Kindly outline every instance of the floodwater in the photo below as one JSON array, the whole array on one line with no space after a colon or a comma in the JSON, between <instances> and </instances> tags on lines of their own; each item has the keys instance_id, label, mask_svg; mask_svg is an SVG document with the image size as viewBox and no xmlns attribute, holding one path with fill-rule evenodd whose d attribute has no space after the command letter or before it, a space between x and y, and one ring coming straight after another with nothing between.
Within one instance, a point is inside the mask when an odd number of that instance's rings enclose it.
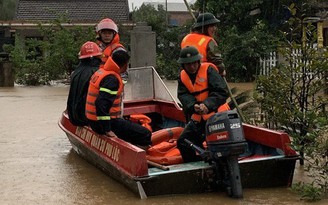
<instances>
[{"instance_id":1,"label":"floodwater","mask_svg":"<svg viewBox=\"0 0 328 205\"><path fill-rule=\"evenodd\" d=\"M255 204L308 204L300 200L297 195L287 188L253 189L244 189L244 199L232 199L227 197L225 193L210 193L190 195L168 196L155 197L141 200L127 189L81 158L73 151L70 144L63 131L58 127L57 123L62 111L65 109L69 86L60 86L28 87L16 86L12 88L0 88L0 111L1 115L0 132L0 205L11 205L22 204L26 205L45 204L82 204L93 205L110 204L163 205L177 205L191 204L196 205L215 204L226 205L238 204L242 205ZM298 167L295 172L294 182L305 178L302 169ZM175 93L176 82L168 82L167 87ZM318 205L328 204L327 200L311 204Z\"/></svg>"}]
</instances>

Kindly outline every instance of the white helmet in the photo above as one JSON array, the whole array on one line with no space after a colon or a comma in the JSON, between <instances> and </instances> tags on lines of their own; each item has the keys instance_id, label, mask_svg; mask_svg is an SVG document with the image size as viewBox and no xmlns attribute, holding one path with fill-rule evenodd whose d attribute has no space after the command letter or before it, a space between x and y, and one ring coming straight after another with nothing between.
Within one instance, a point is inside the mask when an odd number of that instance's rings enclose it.
<instances>
[{"instance_id":1,"label":"white helmet","mask_svg":"<svg viewBox=\"0 0 328 205\"><path fill-rule=\"evenodd\" d=\"M118 33L118 28L114 21L108 18L104 18L106 19L103 19L97 24L96 29L97 34L100 30L107 29L115 31L115 33Z\"/></svg>"}]
</instances>

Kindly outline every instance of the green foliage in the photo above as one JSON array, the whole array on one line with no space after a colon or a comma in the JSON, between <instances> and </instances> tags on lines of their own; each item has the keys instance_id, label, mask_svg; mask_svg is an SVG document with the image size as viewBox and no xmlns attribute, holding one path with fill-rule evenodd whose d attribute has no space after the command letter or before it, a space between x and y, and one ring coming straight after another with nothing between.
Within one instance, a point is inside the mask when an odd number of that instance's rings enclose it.
<instances>
[{"instance_id":1,"label":"green foliage","mask_svg":"<svg viewBox=\"0 0 328 205\"><path fill-rule=\"evenodd\" d=\"M304 147L305 156L307 156L305 170L310 178L313 179L312 183L308 184L303 183L303 187L301 194L307 194L305 200L309 200L313 201L322 198L328 198L328 118L319 118L317 121L317 128L309 134L308 138L314 139ZM313 193L315 191L318 193Z\"/></svg>"},{"instance_id":2,"label":"green foliage","mask_svg":"<svg viewBox=\"0 0 328 205\"><path fill-rule=\"evenodd\" d=\"M160 35L158 35L158 43L159 43L157 47L157 60L156 58L157 66L157 71L158 71L160 75L165 76L166 79L171 80L175 80L177 79L180 72L180 66L177 62L178 57L180 52L180 43L182 39L183 36L180 34L185 32L185 28L183 27L171 27L173 28L169 28L164 32Z\"/></svg>"},{"instance_id":3,"label":"green foliage","mask_svg":"<svg viewBox=\"0 0 328 205\"><path fill-rule=\"evenodd\" d=\"M229 1L223 0L199 0L195 3L195 7L201 12L205 11L206 12L210 12L217 16L221 22L219 26L220 34L225 32L224 31L234 26L238 28L238 32L245 32L251 30L254 24L256 24L257 18L253 16L249 15L250 11L256 8L262 4L263 0L250 0L246 1L240 0Z\"/></svg>"},{"instance_id":4,"label":"green foliage","mask_svg":"<svg viewBox=\"0 0 328 205\"><path fill-rule=\"evenodd\" d=\"M71 27L63 27L62 23L70 22L65 17L61 17L50 23L50 26L45 26L39 25L39 31L43 34L43 39L34 38L26 39L22 39L17 33L16 35L15 46L6 45L4 50L10 54L10 58L14 65L16 76L16 82L25 85L30 85L49 84L51 80L56 80L69 75L74 69L78 62L78 56L79 50L82 44L87 41L92 41L94 38L94 31L92 27L88 28L83 28L75 26Z\"/></svg>"},{"instance_id":5,"label":"green foliage","mask_svg":"<svg viewBox=\"0 0 328 205\"><path fill-rule=\"evenodd\" d=\"M10 60L13 62L16 75L16 82L20 84L29 85L34 85L47 84L50 80L47 70L43 68L45 64L39 50L42 46L42 42L35 39L30 39L22 40L17 34L16 39L16 46L8 45L4 45L4 50L10 54Z\"/></svg>"},{"instance_id":6,"label":"green foliage","mask_svg":"<svg viewBox=\"0 0 328 205\"><path fill-rule=\"evenodd\" d=\"M244 82L253 81L254 77L257 73L259 59L268 55L276 46L276 38L271 31L266 21L259 15L250 15L251 10L259 9L263 2L262 0L255 0L247 1L239 0L235 1L213 0L202 1L204 0L199 0L195 3L194 7L200 11L210 12L216 15L220 22L218 26L218 31L219 37L216 37L222 52L225 65L227 69L227 77L230 82Z\"/></svg>"},{"instance_id":7,"label":"green foliage","mask_svg":"<svg viewBox=\"0 0 328 205\"><path fill-rule=\"evenodd\" d=\"M293 184L292 189L294 191L300 195L303 200L311 202L318 201L322 198L321 194L322 192L320 188L316 187L311 184L307 184L303 182L300 182Z\"/></svg>"},{"instance_id":8,"label":"green foliage","mask_svg":"<svg viewBox=\"0 0 328 205\"><path fill-rule=\"evenodd\" d=\"M148 26L151 26L153 31L154 31L159 35L166 30L166 12L163 7L164 6L159 6L158 10L155 9L152 5L148 4L142 4L138 10L132 12L132 20L135 22L147 22Z\"/></svg>"},{"instance_id":9,"label":"green foliage","mask_svg":"<svg viewBox=\"0 0 328 205\"><path fill-rule=\"evenodd\" d=\"M135 22L146 22L150 26L151 26L153 31L156 32L156 53L157 51L156 64L157 64L156 69L161 76L165 78L170 80L177 79L179 72L179 64L176 62L179 55L180 49L180 43L184 35L184 34L188 33L187 29L190 28L190 25L181 27L168 27L166 23L166 11L161 7L157 10L151 5L145 5L143 4L138 10L134 11L132 15Z\"/></svg>"},{"instance_id":10,"label":"green foliage","mask_svg":"<svg viewBox=\"0 0 328 205\"><path fill-rule=\"evenodd\" d=\"M305 170L307 173L308 177L312 179L311 183L298 182L292 187L294 191L301 195L301 199L308 201L317 201L323 198L328 198L328 125L327 118L322 118L318 120L318 127L314 131L309 134L308 138L312 138L312 143L307 143L307 147L304 147L305 156L307 156L306 160Z\"/></svg>"},{"instance_id":11,"label":"green foliage","mask_svg":"<svg viewBox=\"0 0 328 205\"><path fill-rule=\"evenodd\" d=\"M45 40L43 42L43 46L45 53L45 66L51 68L48 72L51 78L52 79L56 79L66 72L66 74L70 74L73 70L78 61L78 56L79 50L82 44L87 41L94 41L94 31L92 27L87 28L76 27L70 28L61 26L61 23L68 21L64 18L61 19L58 19L52 22L50 27L44 27L40 26L40 30Z\"/></svg>"},{"instance_id":12,"label":"green foliage","mask_svg":"<svg viewBox=\"0 0 328 205\"><path fill-rule=\"evenodd\" d=\"M259 67L259 63L260 58L267 56L269 52L273 50L276 46L276 39L269 33L267 28L265 24L261 21L257 21L253 28L247 32L239 33L237 27L233 26L225 31L221 38L220 45L223 51L224 61L227 67L229 80L233 82L254 81L254 76L258 73Z\"/></svg>"},{"instance_id":13,"label":"green foliage","mask_svg":"<svg viewBox=\"0 0 328 205\"><path fill-rule=\"evenodd\" d=\"M170 80L176 80L178 77L180 72L179 65L176 61L177 60L172 60L168 61L166 57L162 54L159 54L156 58L157 67L157 71L161 77Z\"/></svg>"},{"instance_id":14,"label":"green foliage","mask_svg":"<svg viewBox=\"0 0 328 205\"><path fill-rule=\"evenodd\" d=\"M320 95L325 86L323 78L328 68L328 52L325 50L320 51L312 46L316 37L316 33L313 29L311 24L302 24L302 19L295 16L288 25L297 25L297 27L290 29L290 33L284 33L285 39L281 44L279 51L285 59L285 63L280 64L278 68L273 70L269 76L259 76L257 83L258 99L264 109L271 113L267 115L271 118L267 123L272 123L273 127L283 124L290 130L294 132L300 132L303 137L315 126L315 119L320 115L326 116L327 112L321 112L325 105L325 97ZM305 28L308 37L302 46L297 43L301 41L297 37ZM296 18L300 22L297 24L294 23ZM299 25L305 26L300 29ZM267 124L268 128L271 125Z\"/></svg>"},{"instance_id":15,"label":"green foliage","mask_svg":"<svg viewBox=\"0 0 328 205\"><path fill-rule=\"evenodd\" d=\"M327 180L327 136L320 139L327 130L328 119L327 106L327 97L324 93L325 88L325 76L328 71L328 51L324 49L318 49L313 45L316 41L316 31L312 24L305 19L307 19L302 11L303 7L298 7L294 4L291 4L290 8L292 16L288 22L289 32L283 31L284 41L280 41L280 47L279 52L285 61L276 68L272 70L268 76L259 76L256 82L257 86L254 97L260 105L261 109L264 114L264 126L276 129L285 128L293 138L292 142L294 147L300 154L302 158L301 163L303 165L305 159L308 163L306 170L313 181L310 185L302 183L297 186L297 190L302 190L302 197L311 200L316 200L321 197L327 192L328 185ZM321 147L322 143L326 146Z\"/></svg>"},{"instance_id":16,"label":"green foliage","mask_svg":"<svg viewBox=\"0 0 328 205\"><path fill-rule=\"evenodd\" d=\"M9 20L13 19L14 15L15 15L16 1L17 0L0 0L0 20Z\"/></svg>"},{"instance_id":17,"label":"green foliage","mask_svg":"<svg viewBox=\"0 0 328 205\"><path fill-rule=\"evenodd\" d=\"M197 0L193 7L200 12L211 12L220 20L218 33L220 38L219 44L227 70L227 77L229 81L235 82L252 81L257 73L259 59L267 57L270 52L276 49L277 45L277 39L281 37L278 30L289 31L284 23L290 19L296 8L304 7L304 2L311 2L311 0L305 1L286 0L276 1L252 0L245 1L241 0L228 1L224 0ZM307 10L303 9L304 13L310 16L314 14L314 9L309 6ZM289 5L294 2L294 8L289 8L284 5Z\"/></svg>"}]
</instances>

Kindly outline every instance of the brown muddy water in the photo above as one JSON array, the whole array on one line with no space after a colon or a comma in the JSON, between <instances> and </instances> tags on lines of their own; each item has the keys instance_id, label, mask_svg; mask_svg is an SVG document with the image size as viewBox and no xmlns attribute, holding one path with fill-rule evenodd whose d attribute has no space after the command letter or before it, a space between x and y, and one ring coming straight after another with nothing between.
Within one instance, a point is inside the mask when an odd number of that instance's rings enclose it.
<instances>
[{"instance_id":1,"label":"brown muddy water","mask_svg":"<svg viewBox=\"0 0 328 205\"><path fill-rule=\"evenodd\" d=\"M190 195L168 196L155 197L142 200L127 189L81 158L73 151L70 144L63 131L58 127L57 123L62 111L65 109L69 86L64 85L60 86L28 87L16 86L12 88L0 88L0 112L1 116L0 131L0 205L11 205L22 204L26 205L45 204L86 204L90 205L111 204L161 205L179 205L190 204L197 205L214 204L227 205L238 204L242 205L265 204L308 204L300 200L297 195L287 188L253 189L244 189L244 198L236 200L227 197L225 193L211 193ZM302 168L296 167L294 182L299 181L305 178ZM167 85L174 97L176 93L176 82L166 82ZM240 84L241 89L251 88L252 84ZM327 200L311 204L318 205L328 204Z\"/></svg>"}]
</instances>

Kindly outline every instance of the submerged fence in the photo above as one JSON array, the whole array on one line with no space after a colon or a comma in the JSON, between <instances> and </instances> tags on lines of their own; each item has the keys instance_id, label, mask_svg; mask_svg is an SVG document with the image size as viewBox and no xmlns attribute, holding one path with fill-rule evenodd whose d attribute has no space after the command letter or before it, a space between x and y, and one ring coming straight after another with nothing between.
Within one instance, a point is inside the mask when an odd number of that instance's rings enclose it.
<instances>
[{"instance_id":1,"label":"submerged fence","mask_svg":"<svg viewBox=\"0 0 328 205\"><path fill-rule=\"evenodd\" d=\"M270 53L268 57L263 59L261 57L260 62L259 76L260 75L268 75L270 74L272 69L276 67L281 63L286 63L284 59L282 59L280 55L279 57L278 52L276 52L275 51ZM295 67L296 67L302 63L306 64L307 66L310 62L311 61L304 62L302 58L302 49L298 48L300 49L292 49L291 53L292 61L293 62ZM306 77L311 79L316 78L320 79L324 76L323 75L322 73L316 73L309 71L305 73ZM297 78L302 76L305 74L301 72L293 74L297 77ZM312 48L317 49L317 45L313 44Z\"/></svg>"},{"instance_id":2,"label":"submerged fence","mask_svg":"<svg viewBox=\"0 0 328 205\"><path fill-rule=\"evenodd\" d=\"M272 52L270 53L268 58L264 59L261 58L260 61L260 71L259 75L266 75L270 74L271 69L272 69L278 65L278 57L277 52Z\"/></svg>"}]
</instances>

